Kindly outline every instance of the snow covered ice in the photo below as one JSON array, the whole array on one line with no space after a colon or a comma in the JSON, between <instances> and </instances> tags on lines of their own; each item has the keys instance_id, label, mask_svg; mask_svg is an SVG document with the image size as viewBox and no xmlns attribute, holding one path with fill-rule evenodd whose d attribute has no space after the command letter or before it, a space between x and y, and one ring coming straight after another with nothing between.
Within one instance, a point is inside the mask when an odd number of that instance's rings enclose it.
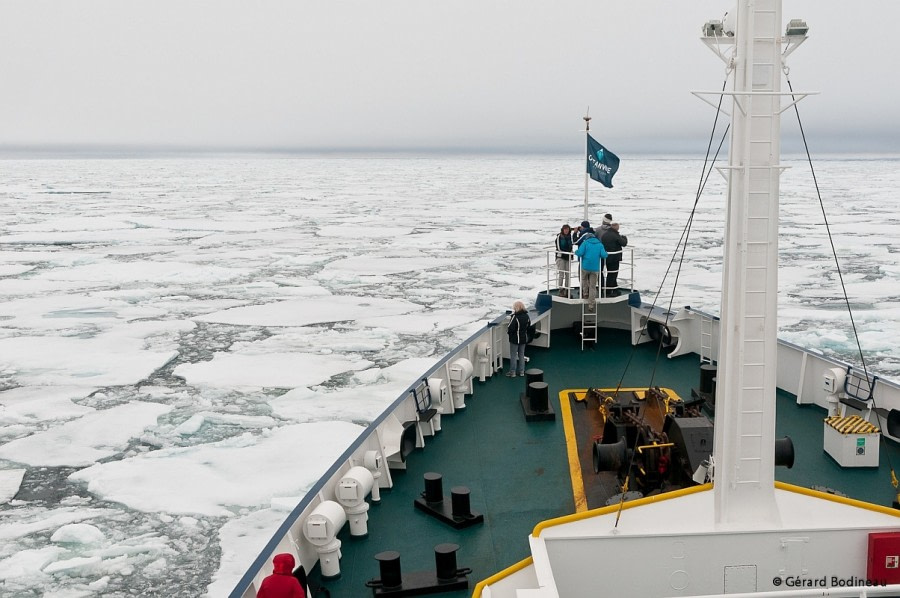
<instances>
[{"instance_id":1,"label":"snow covered ice","mask_svg":"<svg viewBox=\"0 0 900 598\"><path fill-rule=\"evenodd\" d=\"M4 183L0 246L0 596L224 596L293 505L375 416L441 355L518 298L530 302L546 282L546 249L562 223L582 221L582 159L577 156L490 156L218 158L0 161ZM880 374L900 378L900 322L898 172L896 160L820 161L817 171L868 365ZM801 161L782 177L781 337L856 363L855 347L808 167ZM655 294L693 204L701 162L682 159L622 159L614 190L592 188L592 217L611 210L635 249L635 286L646 300ZM723 186L714 174L699 206L674 303L717 312L719 299Z\"/></svg>"}]
</instances>

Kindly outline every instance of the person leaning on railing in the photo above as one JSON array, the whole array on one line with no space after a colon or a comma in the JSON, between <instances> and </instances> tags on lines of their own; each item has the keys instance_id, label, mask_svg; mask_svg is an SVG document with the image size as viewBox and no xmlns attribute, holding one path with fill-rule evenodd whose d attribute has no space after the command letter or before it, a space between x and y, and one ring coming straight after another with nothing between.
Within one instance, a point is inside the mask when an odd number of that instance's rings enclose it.
<instances>
[{"instance_id":1,"label":"person leaning on railing","mask_svg":"<svg viewBox=\"0 0 900 598\"><path fill-rule=\"evenodd\" d=\"M606 261L606 274L603 286L607 289L607 296L614 297L619 295L617 278L623 253L623 249L627 244L627 237L619 233L620 224L616 222L611 222L610 227L601 237L601 241L608 254Z\"/></svg>"},{"instance_id":2,"label":"person leaning on railing","mask_svg":"<svg viewBox=\"0 0 900 598\"><path fill-rule=\"evenodd\" d=\"M556 251L557 283L560 297L568 297L570 285L570 262L572 257L573 245L571 228L568 224L564 224L561 228L560 233L556 236L555 245Z\"/></svg>"},{"instance_id":3,"label":"person leaning on railing","mask_svg":"<svg viewBox=\"0 0 900 598\"><path fill-rule=\"evenodd\" d=\"M602 259L608 258L602 242L589 232L582 235L578 248L575 253L581 260L581 290L582 300L587 304L585 310L594 311Z\"/></svg>"},{"instance_id":4,"label":"person leaning on railing","mask_svg":"<svg viewBox=\"0 0 900 598\"><path fill-rule=\"evenodd\" d=\"M515 301L513 305L513 310L509 321L507 325L507 331L510 347L510 364L506 376L511 377L518 375L521 377L525 377L525 348L528 342L528 330L531 325L531 321L523 301Z\"/></svg>"}]
</instances>

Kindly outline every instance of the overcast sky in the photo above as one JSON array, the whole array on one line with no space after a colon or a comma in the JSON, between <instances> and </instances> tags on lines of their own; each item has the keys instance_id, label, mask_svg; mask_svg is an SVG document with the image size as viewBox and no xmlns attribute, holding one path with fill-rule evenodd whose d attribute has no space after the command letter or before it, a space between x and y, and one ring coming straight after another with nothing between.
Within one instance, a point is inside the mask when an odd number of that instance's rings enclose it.
<instances>
[{"instance_id":1,"label":"overcast sky","mask_svg":"<svg viewBox=\"0 0 900 598\"><path fill-rule=\"evenodd\" d=\"M258 2L106 1L50 2L0 1L0 147L66 145L244 149L480 149L506 151L578 151L583 147L582 116L589 105L597 138L614 150L637 152L699 151L710 129L714 110L691 95L690 91L722 88L723 63L698 40L702 23L731 9L731 1L693 0L591 0L516 1L466 0L266 1ZM794 89L822 92L800 104L804 125L816 153L846 151L900 152L900 41L895 30L900 20L899 0L785 0L784 19L803 17L810 25L810 40L789 58ZM792 112L785 115L786 134L796 129Z\"/></svg>"}]
</instances>

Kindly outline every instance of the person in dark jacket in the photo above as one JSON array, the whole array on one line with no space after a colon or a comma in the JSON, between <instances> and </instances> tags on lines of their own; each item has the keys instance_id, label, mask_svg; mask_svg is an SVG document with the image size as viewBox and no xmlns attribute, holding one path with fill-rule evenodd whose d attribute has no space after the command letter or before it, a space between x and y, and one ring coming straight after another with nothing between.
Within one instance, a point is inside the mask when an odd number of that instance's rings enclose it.
<instances>
[{"instance_id":1,"label":"person in dark jacket","mask_svg":"<svg viewBox=\"0 0 900 598\"><path fill-rule=\"evenodd\" d=\"M578 245L580 242L583 235L587 233L593 233L593 230L590 225L589 221L585 220L581 224L573 233L573 244Z\"/></svg>"},{"instance_id":2,"label":"person in dark jacket","mask_svg":"<svg viewBox=\"0 0 900 598\"><path fill-rule=\"evenodd\" d=\"M564 224L561 229L555 240L556 251L556 262L558 281L559 297L568 297L570 285L570 262L572 257L573 245L571 228L568 224Z\"/></svg>"},{"instance_id":3,"label":"person in dark jacket","mask_svg":"<svg viewBox=\"0 0 900 598\"><path fill-rule=\"evenodd\" d=\"M524 377L525 363L525 349L527 342L527 329L531 325L530 318L522 301L515 301L513 305L513 312L507 327L507 332L510 345L510 364L509 369L506 374L509 377L514 377L518 371L519 376Z\"/></svg>"},{"instance_id":4,"label":"person in dark jacket","mask_svg":"<svg viewBox=\"0 0 900 598\"><path fill-rule=\"evenodd\" d=\"M256 595L257 598L305 598L305 593L299 581L293 574L295 559L291 553L279 553L273 559L274 572L264 579Z\"/></svg>"},{"instance_id":5,"label":"person in dark jacket","mask_svg":"<svg viewBox=\"0 0 900 598\"><path fill-rule=\"evenodd\" d=\"M581 296L587 303L586 311L594 311L601 267L601 259L607 258L607 254L602 243L591 233L585 233L575 253L581 260Z\"/></svg>"},{"instance_id":6,"label":"person in dark jacket","mask_svg":"<svg viewBox=\"0 0 900 598\"><path fill-rule=\"evenodd\" d=\"M608 254L606 262L606 275L603 286L607 291L607 296L618 296L619 293L617 280L623 253L623 249L627 244L627 237L619 233L620 225L616 222L612 222L609 229L602 235L601 240L604 247Z\"/></svg>"}]
</instances>

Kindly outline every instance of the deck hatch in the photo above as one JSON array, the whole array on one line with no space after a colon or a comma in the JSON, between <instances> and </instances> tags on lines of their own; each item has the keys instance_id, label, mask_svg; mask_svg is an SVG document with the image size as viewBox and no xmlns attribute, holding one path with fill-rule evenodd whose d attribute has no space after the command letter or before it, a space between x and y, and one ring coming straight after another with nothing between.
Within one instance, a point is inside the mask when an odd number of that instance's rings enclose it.
<instances>
[{"instance_id":1,"label":"deck hatch","mask_svg":"<svg viewBox=\"0 0 900 598\"><path fill-rule=\"evenodd\" d=\"M756 565L733 565L724 567L724 585L723 592L727 594L732 593L757 592L757 569Z\"/></svg>"}]
</instances>

